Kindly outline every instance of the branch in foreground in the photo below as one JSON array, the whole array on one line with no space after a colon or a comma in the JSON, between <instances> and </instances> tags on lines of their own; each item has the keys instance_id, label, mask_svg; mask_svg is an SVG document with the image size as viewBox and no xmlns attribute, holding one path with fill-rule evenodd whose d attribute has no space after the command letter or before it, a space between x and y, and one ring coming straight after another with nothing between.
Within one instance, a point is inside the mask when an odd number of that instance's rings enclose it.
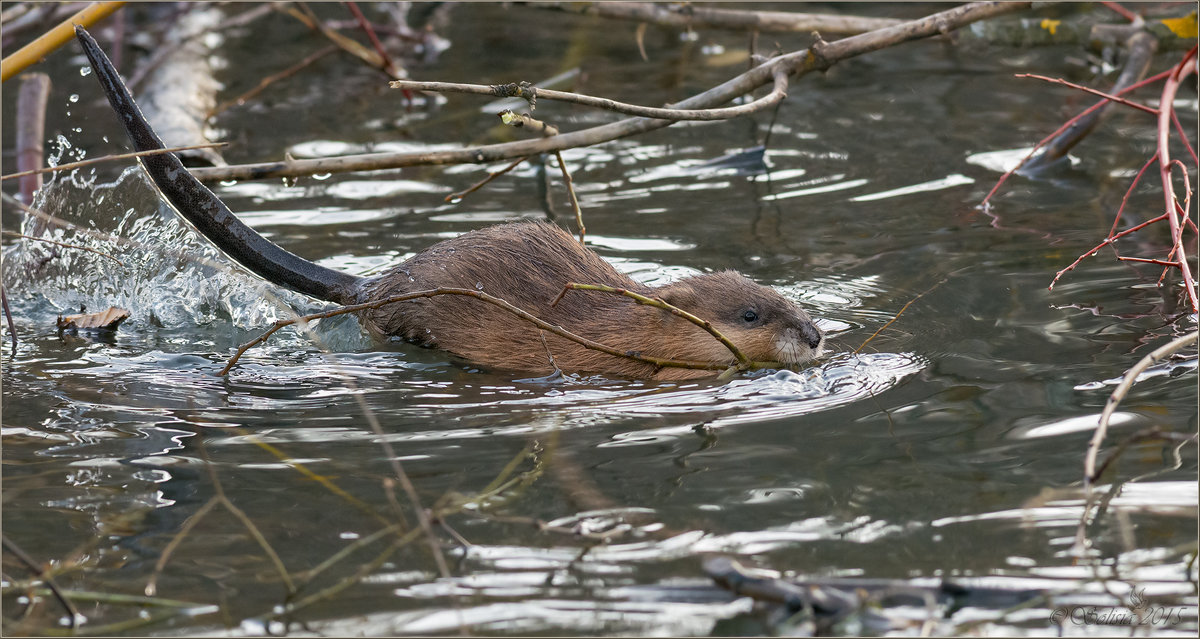
<instances>
[{"instance_id":1,"label":"branch in foreground","mask_svg":"<svg viewBox=\"0 0 1200 639\"><path fill-rule=\"evenodd\" d=\"M1082 551L1084 544L1087 522L1092 499L1093 483L1097 477L1096 462L1100 447L1107 433L1109 421L1116 408L1125 397L1141 373L1151 366L1162 361L1172 354L1197 341L1200 335L1197 331L1178 338L1155 350L1141 359L1126 373L1117 387L1110 395L1103 410L1092 438L1088 444L1085 460L1083 483L1085 491L1085 503L1076 538L1076 551Z\"/></svg>"},{"instance_id":2,"label":"branch in foreground","mask_svg":"<svg viewBox=\"0 0 1200 639\"><path fill-rule=\"evenodd\" d=\"M623 288L600 285L583 284L572 282L568 282L562 291L551 303L552 308L571 290L595 291L622 295L631 298L637 303L663 309L696 325L709 333L729 350L741 366L747 366L751 364L750 360L727 338L709 322L674 306L660 299L648 297Z\"/></svg>"},{"instance_id":3,"label":"branch in foreground","mask_svg":"<svg viewBox=\"0 0 1200 639\"><path fill-rule=\"evenodd\" d=\"M671 125L671 120L632 118L548 138L496 144L456 150L409 153L377 153L308 160L298 160L194 169L192 174L202 181L259 179L282 177L302 177L320 173L390 169L414 166L496 162L529 155L596 144L651 131ZM905 42L946 33L977 21L1028 9L1032 3L1026 2L978 2L952 8L923 18L775 57L713 88L673 105L677 109L702 109L725 103L773 80L778 72L799 76L815 70L827 69L836 62Z\"/></svg>"},{"instance_id":4,"label":"branch in foreground","mask_svg":"<svg viewBox=\"0 0 1200 639\"><path fill-rule=\"evenodd\" d=\"M32 175L70 170L110 161L189 150L228 146L228 142L218 142L174 147L103 156L55 166L23 171L0 176L0 181Z\"/></svg>"},{"instance_id":5,"label":"branch in foreground","mask_svg":"<svg viewBox=\"0 0 1200 639\"><path fill-rule=\"evenodd\" d=\"M513 305L505 300L474 289L438 288L392 296L371 302L345 306L332 310L291 319L280 320L263 334L241 346L217 375L224 377L236 363L242 354L250 348L267 340L273 333L286 326L369 309L376 309L392 303L441 295L458 295L476 298L504 309L541 329L577 343L587 348L615 356L639 361L659 367L674 367L717 371L727 369L725 365L706 362L667 359L634 354L614 348L575 334L543 320L528 312ZM769 365L774 363L755 363L751 364Z\"/></svg>"}]
</instances>

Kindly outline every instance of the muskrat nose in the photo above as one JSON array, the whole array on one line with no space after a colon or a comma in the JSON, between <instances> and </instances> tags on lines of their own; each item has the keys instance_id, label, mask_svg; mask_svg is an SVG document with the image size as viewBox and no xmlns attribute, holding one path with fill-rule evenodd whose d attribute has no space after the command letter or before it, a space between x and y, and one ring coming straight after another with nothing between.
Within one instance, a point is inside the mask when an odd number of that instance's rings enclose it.
<instances>
[{"instance_id":1,"label":"muskrat nose","mask_svg":"<svg viewBox=\"0 0 1200 639\"><path fill-rule=\"evenodd\" d=\"M815 350L821 345L823 337L821 332L813 322L804 322L800 324L799 331L801 337L811 348Z\"/></svg>"}]
</instances>

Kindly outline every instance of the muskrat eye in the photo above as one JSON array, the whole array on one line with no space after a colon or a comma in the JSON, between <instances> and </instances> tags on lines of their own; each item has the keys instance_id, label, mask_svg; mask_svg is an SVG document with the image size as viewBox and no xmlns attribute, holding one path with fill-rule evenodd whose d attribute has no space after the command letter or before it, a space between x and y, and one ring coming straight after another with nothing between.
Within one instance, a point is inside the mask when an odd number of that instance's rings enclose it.
<instances>
[{"instance_id":1,"label":"muskrat eye","mask_svg":"<svg viewBox=\"0 0 1200 639\"><path fill-rule=\"evenodd\" d=\"M759 318L757 313L753 310L747 310L742 314L742 319L747 323L752 323L756 322Z\"/></svg>"}]
</instances>

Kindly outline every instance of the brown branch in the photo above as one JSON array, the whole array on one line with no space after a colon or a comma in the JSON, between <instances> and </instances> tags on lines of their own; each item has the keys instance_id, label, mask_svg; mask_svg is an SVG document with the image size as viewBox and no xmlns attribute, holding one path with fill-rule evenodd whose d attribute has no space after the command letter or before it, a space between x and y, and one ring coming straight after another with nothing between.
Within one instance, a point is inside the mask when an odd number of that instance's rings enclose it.
<instances>
[{"instance_id":1,"label":"brown branch","mask_svg":"<svg viewBox=\"0 0 1200 639\"><path fill-rule=\"evenodd\" d=\"M556 151L555 153L569 196L574 211L578 229L578 241L580 245L584 245L586 232L586 228L583 221L582 211L573 185L573 181L560 151Z\"/></svg>"},{"instance_id":2,"label":"brown branch","mask_svg":"<svg viewBox=\"0 0 1200 639\"><path fill-rule=\"evenodd\" d=\"M206 120L224 111L233 106L241 106L248 100L260 93L273 83L291 76L325 56L337 50L336 45L330 45L308 56L287 69L263 78L255 87L235 98L224 102L214 107L212 111L205 115Z\"/></svg>"},{"instance_id":3,"label":"brown branch","mask_svg":"<svg viewBox=\"0 0 1200 639\"><path fill-rule=\"evenodd\" d=\"M516 127L529 127L536 130L546 137L558 135L559 131L557 127L533 118L528 114L517 114L510 110L504 110L498 114L504 124ZM582 211L573 185L573 181L560 151L554 151L555 155L558 161L575 215L579 234L578 240L582 246L585 240L586 228L583 222ZM532 108L533 101L531 97L530 102Z\"/></svg>"},{"instance_id":4,"label":"brown branch","mask_svg":"<svg viewBox=\"0 0 1200 639\"><path fill-rule=\"evenodd\" d=\"M740 368L748 368L753 364L734 344L709 322L657 298L651 298L623 288L601 285L585 284L570 282L564 286L563 291L551 302L551 306L556 306L569 290L595 291L622 295L633 299L636 303L663 309L700 327L709 333L726 347L736 359Z\"/></svg>"},{"instance_id":5,"label":"brown branch","mask_svg":"<svg viewBox=\"0 0 1200 639\"><path fill-rule=\"evenodd\" d=\"M0 181L36 174L56 172L75 169L105 162L169 153L180 151L228 146L227 142L218 142L157 149L104 156L55 166L23 171L0 176Z\"/></svg>"},{"instance_id":6,"label":"brown branch","mask_svg":"<svg viewBox=\"0 0 1200 639\"><path fill-rule=\"evenodd\" d=\"M303 23L311 29L320 33L340 48L366 63L370 66L381 70L393 78L402 77L400 71L390 65L388 60L354 40L333 30L319 20L312 12L305 3L299 3L300 10L293 6L287 6L281 10Z\"/></svg>"},{"instance_id":7,"label":"brown branch","mask_svg":"<svg viewBox=\"0 0 1200 639\"><path fill-rule=\"evenodd\" d=\"M1052 78L1040 75L1027 73L1014 74L1015 78L1029 78L1062 85L1101 97L1111 102L1123 104L1150 114L1157 115L1159 111L1151 107L1122 98L1114 95L1067 81L1061 78Z\"/></svg>"},{"instance_id":8,"label":"brown branch","mask_svg":"<svg viewBox=\"0 0 1200 639\"><path fill-rule=\"evenodd\" d=\"M113 256L91 248L57 241L46 238L36 237L5 230L3 234L10 237L14 237L37 241L67 248L81 250L93 253L112 260L123 266L125 265L117 258Z\"/></svg>"},{"instance_id":9,"label":"brown branch","mask_svg":"<svg viewBox=\"0 0 1200 639\"><path fill-rule=\"evenodd\" d=\"M886 323L878 329L854 351L855 354L860 353L862 349L880 333L897 320L906 311L909 306L947 281L949 278L944 278L910 300Z\"/></svg>"},{"instance_id":10,"label":"brown branch","mask_svg":"<svg viewBox=\"0 0 1200 639\"><path fill-rule=\"evenodd\" d=\"M501 97L520 97L529 100L538 98L560 101L598 108L633 116L678 121L709 121L729 119L758 112L774 105L786 98L787 74L780 71L775 77L772 92L749 103L732 107L701 109L658 108L641 106L582 94L531 87L524 83L513 83L502 85L485 85L399 80L388 83L391 88L426 91L463 93Z\"/></svg>"},{"instance_id":11,"label":"brown branch","mask_svg":"<svg viewBox=\"0 0 1200 639\"><path fill-rule=\"evenodd\" d=\"M12 357L16 358L18 339L17 341L15 324L12 317L4 287L0 283L0 305L3 311L9 331L12 348Z\"/></svg>"},{"instance_id":12,"label":"brown branch","mask_svg":"<svg viewBox=\"0 0 1200 639\"><path fill-rule=\"evenodd\" d=\"M1200 333L1193 332L1175 339L1145 356L1126 372L1121 381L1108 398L1100 417L1092 438L1089 442L1085 457L1083 484L1085 495L1085 501L1076 536L1076 546L1082 549L1092 501L1093 484L1098 477L1096 461L1100 447L1106 435L1110 419L1116 408L1125 397L1141 373L1152 365L1159 362L1188 345L1197 341Z\"/></svg>"},{"instance_id":13,"label":"brown branch","mask_svg":"<svg viewBox=\"0 0 1200 639\"><path fill-rule=\"evenodd\" d=\"M47 567L41 566L5 535L0 535L3 547L16 557L36 578L44 583L56 599L68 613L69 619L69 628L76 629L81 616L78 610L64 595L53 578L48 575Z\"/></svg>"},{"instance_id":14,"label":"brown branch","mask_svg":"<svg viewBox=\"0 0 1200 639\"><path fill-rule=\"evenodd\" d=\"M693 4L670 4L643 2L531 3L533 8L582 13L612 19L635 20L640 22L679 28L716 28L730 30L750 30L762 32L791 32L808 33L815 30L829 35L853 35L903 23L904 20L822 14L769 11L752 11L710 8Z\"/></svg>"},{"instance_id":15,"label":"brown branch","mask_svg":"<svg viewBox=\"0 0 1200 639\"><path fill-rule=\"evenodd\" d=\"M402 77L403 73L395 64L378 38L374 30L355 2L346 2L347 9L352 13L358 24L366 34L374 49L382 62L382 66L386 72L394 77Z\"/></svg>"},{"instance_id":16,"label":"brown branch","mask_svg":"<svg viewBox=\"0 0 1200 639\"><path fill-rule=\"evenodd\" d=\"M512 170L530 157L526 156L515 160L503 168L497 171L491 172L484 178L468 188L462 191L456 192L446 196L443 200L448 203L458 203L466 196L474 192L500 176Z\"/></svg>"},{"instance_id":17,"label":"brown branch","mask_svg":"<svg viewBox=\"0 0 1200 639\"><path fill-rule=\"evenodd\" d=\"M236 180L307 176L314 173L389 169L409 166L496 162L529 155L601 143L662 128L671 124L671 120L631 118L549 138L496 144L456 150L410 153L379 153L286 162L273 162L193 169L192 174L203 181ZM701 109L724 103L773 80L779 71L787 75L802 75L845 59L905 42L942 34L974 22L1027 9L1031 2L978 2L955 7L923 18L825 44L820 60L808 48L772 58L748 71L672 106L677 109Z\"/></svg>"}]
</instances>

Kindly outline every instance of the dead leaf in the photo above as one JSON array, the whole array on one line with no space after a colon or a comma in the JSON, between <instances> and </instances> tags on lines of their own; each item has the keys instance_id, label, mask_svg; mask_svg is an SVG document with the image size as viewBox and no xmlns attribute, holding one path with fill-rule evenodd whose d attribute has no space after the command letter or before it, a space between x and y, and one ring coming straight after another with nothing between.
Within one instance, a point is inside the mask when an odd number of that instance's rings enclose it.
<instances>
[{"instance_id":1,"label":"dead leaf","mask_svg":"<svg viewBox=\"0 0 1200 639\"><path fill-rule=\"evenodd\" d=\"M122 321L130 317L130 311L117 307L111 307L104 311L72 315L57 318L56 322L60 331L76 331L81 330L98 332L103 331L115 331Z\"/></svg>"}]
</instances>

